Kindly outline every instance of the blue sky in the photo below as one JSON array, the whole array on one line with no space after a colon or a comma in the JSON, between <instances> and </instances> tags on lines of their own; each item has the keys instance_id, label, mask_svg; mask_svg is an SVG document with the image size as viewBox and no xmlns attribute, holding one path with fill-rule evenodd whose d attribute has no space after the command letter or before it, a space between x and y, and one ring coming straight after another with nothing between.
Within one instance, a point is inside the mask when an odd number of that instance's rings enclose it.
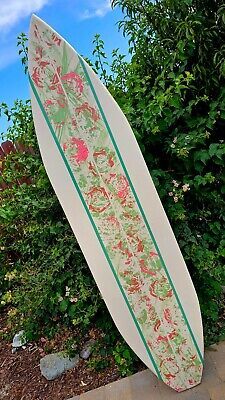
<instances>
[{"instance_id":1,"label":"blue sky","mask_svg":"<svg viewBox=\"0 0 225 400\"><path fill-rule=\"evenodd\" d=\"M118 32L117 22L122 19L122 14L118 8L112 11L110 5L110 0L1 0L0 11L0 102L4 101L11 106L15 99L25 99L29 98L29 90L27 78L24 74L18 54L17 41L17 36L22 32L28 33L31 13L35 13L57 31L68 41L74 46L79 53L90 58L93 48L92 41L95 33L100 33L105 42L105 46L107 54L111 53L112 49L119 47L122 53L127 54L127 43L121 32ZM1 117L0 122L0 132L5 131L7 124L5 120Z\"/></svg>"}]
</instances>

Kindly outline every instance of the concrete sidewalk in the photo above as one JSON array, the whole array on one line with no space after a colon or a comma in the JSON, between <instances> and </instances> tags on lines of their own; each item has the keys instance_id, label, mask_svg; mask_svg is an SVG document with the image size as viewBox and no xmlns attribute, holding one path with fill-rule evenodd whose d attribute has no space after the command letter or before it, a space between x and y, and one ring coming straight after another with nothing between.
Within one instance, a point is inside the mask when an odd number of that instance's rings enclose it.
<instances>
[{"instance_id":1,"label":"concrete sidewalk","mask_svg":"<svg viewBox=\"0 0 225 400\"><path fill-rule=\"evenodd\" d=\"M218 345L213 345L206 351L205 358L205 365L202 383L198 386L190 390L180 393L181 394L175 392L161 382L148 370L136 374L130 377L125 378L105 386L78 396L74 397L68 400L225 400L225 342L222 342Z\"/></svg>"}]
</instances>

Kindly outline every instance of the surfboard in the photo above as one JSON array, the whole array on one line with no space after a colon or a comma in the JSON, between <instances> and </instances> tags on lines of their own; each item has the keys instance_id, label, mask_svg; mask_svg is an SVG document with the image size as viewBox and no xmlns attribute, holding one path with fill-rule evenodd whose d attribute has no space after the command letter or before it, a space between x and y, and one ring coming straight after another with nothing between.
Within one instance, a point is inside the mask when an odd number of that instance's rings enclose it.
<instances>
[{"instance_id":1,"label":"surfboard","mask_svg":"<svg viewBox=\"0 0 225 400\"><path fill-rule=\"evenodd\" d=\"M130 125L120 108L85 60L55 31L34 14L31 20L29 39L29 77L34 124L42 158L49 178L110 313L119 331L131 348L152 372L167 385L179 392L191 388L200 383L203 369L203 338L200 308L195 290L180 250Z\"/></svg>"}]
</instances>

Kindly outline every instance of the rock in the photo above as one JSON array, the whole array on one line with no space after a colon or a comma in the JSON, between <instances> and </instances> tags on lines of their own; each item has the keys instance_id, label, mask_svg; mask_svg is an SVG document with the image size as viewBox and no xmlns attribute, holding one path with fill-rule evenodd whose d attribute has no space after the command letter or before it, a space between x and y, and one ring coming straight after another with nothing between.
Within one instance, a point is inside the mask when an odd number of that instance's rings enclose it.
<instances>
[{"instance_id":1,"label":"rock","mask_svg":"<svg viewBox=\"0 0 225 400\"><path fill-rule=\"evenodd\" d=\"M95 340L94 339L90 339L84 346L85 347L81 350L80 355L80 357L84 359L85 360L87 360L90 356L93 350L93 347L95 343Z\"/></svg>"},{"instance_id":2,"label":"rock","mask_svg":"<svg viewBox=\"0 0 225 400\"><path fill-rule=\"evenodd\" d=\"M15 335L13 339L12 345L13 349L12 348L12 353L15 353L17 349L21 348L21 346L24 350L26 347L24 346L26 343L26 339L24 337L24 331L22 330L20 331L16 334Z\"/></svg>"},{"instance_id":3,"label":"rock","mask_svg":"<svg viewBox=\"0 0 225 400\"><path fill-rule=\"evenodd\" d=\"M73 358L69 358L64 352L57 352L59 353L55 353L44 356L40 361L40 366L41 374L48 380L53 380L61 375L66 371L73 368L78 365L79 361L79 355L77 355Z\"/></svg>"}]
</instances>

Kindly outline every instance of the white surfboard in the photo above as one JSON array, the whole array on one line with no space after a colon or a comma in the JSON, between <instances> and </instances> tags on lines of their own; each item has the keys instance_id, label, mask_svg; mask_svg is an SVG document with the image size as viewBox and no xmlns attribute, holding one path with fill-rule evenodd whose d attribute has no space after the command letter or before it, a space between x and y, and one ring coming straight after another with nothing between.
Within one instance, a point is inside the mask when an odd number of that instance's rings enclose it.
<instances>
[{"instance_id":1,"label":"white surfboard","mask_svg":"<svg viewBox=\"0 0 225 400\"><path fill-rule=\"evenodd\" d=\"M136 140L127 120L117 104L91 68L63 38L44 22L34 15L31 21L29 44L29 74L34 122L41 154L47 173L106 304L118 329L131 348L156 376L178 392L200 384L203 365L203 339L201 318L198 300L190 276Z\"/></svg>"}]
</instances>

